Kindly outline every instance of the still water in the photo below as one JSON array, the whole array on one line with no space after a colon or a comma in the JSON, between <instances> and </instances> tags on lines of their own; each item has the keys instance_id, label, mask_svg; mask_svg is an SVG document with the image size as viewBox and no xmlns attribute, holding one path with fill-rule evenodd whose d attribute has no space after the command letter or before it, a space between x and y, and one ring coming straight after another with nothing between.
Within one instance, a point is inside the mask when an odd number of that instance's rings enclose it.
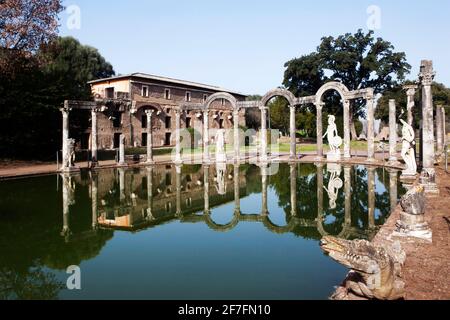
<instances>
[{"instance_id":1,"label":"still water","mask_svg":"<svg viewBox=\"0 0 450 320\"><path fill-rule=\"evenodd\" d=\"M329 234L349 239L373 237L405 191L398 181L398 172L358 166L299 164L293 165L281 164L276 174L270 175L267 169L252 165L232 166L159 166L137 169L106 169L93 174L86 172L73 176L51 176L0 182L0 299L327 299L348 271L323 254L318 243L322 236ZM66 284L68 277L67 268L73 265L81 268L81 290L68 290Z\"/></svg>"}]
</instances>

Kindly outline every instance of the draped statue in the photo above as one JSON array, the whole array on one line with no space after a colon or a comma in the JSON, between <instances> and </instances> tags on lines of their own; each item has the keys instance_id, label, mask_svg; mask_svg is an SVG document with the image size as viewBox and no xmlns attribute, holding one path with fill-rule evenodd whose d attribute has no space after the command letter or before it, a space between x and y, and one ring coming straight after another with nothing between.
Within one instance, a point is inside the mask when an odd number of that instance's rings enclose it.
<instances>
[{"instance_id":1,"label":"draped statue","mask_svg":"<svg viewBox=\"0 0 450 320\"><path fill-rule=\"evenodd\" d=\"M401 118L400 121L403 125L402 132L402 149L401 154L404 161L406 165L406 170L402 171L404 176L415 176L417 173L417 166L415 154L415 133L413 127L403 120Z\"/></svg>"},{"instance_id":2,"label":"draped statue","mask_svg":"<svg viewBox=\"0 0 450 320\"><path fill-rule=\"evenodd\" d=\"M337 127L335 123L335 116L331 115L328 118L328 127L326 132L323 138L327 137L330 150L328 154L328 158L334 160L339 160L341 156L340 147L342 146L343 142L342 138L338 135Z\"/></svg>"}]
</instances>

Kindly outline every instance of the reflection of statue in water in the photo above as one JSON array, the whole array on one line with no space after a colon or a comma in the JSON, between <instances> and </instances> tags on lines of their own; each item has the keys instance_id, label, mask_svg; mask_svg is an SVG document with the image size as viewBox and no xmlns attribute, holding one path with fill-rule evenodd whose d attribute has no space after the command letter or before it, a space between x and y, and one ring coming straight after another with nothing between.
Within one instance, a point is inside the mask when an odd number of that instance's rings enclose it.
<instances>
[{"instance_id":1,"label":"reflection of statue in water","mask_svg":"<svg viewBox=\"0 0 450 320\"><path fill-rule=\"evenodd\" d=\"M329 197L329 203L330 209L335 209L338 207L337 206L336 202L338 197L339 191L343 186L343 182L341 178L340 179L341 171L341 167L339 166L333 165L329 165L327 170L331 173L328 185L328 188L324 187L324 188L327 192Z\"/></svg>"},{"instance_id":2,"label":"reflection of statue in water","mask_svg":"<svg viewBox=\"0 0 450 320\"><path fill-rule=\"evenodd\" d=\"M340 159L340 148L343 142L342 138L338 136L337 125L336 127L335 120L335 116L330 115L328 118L328 126L327 131L323 137L323 138L327 137L330 150L329 155L328 153L328 158L339 159Z\"/></svg>"},{"instance_id":3,"label":"reflection of statue in water","mask_svg":"<svg viewBox=\"0 0 450 320\"><path fill-rule=\"evenodd\" d=\"M217 174L216 183L216 189L219 195L225 195L226 193L225 174L226 176L226 164L224 163L218 163L216 167Z\"/></svg>"},{"instance_id":4,"label":"reflection of statue in water","mask_svg":"<svg viewBox=\"0 0 450 320\"><path fill-rule=\"evenodd\" d=\"M216 146L216 162L225 162L227 161L225 149L225 132L223 129L219 129L216 134L215 140Z\"/></svg>"},{"instance_id":5,"label":"reflection of statue in water","mask_svg":"<svg viewBox=\"0 0 450 320\"><path fill-rule=\"evenodd\" d=\"M407 123L401 119L401 123L403 124L402 135L402 150L401 154L404 161L407 167L405 171L403 171L403 176L415 176L417 173L417 167L414 148L415 144L415 136L414 129Z\"/></svg>"}]
</instances>

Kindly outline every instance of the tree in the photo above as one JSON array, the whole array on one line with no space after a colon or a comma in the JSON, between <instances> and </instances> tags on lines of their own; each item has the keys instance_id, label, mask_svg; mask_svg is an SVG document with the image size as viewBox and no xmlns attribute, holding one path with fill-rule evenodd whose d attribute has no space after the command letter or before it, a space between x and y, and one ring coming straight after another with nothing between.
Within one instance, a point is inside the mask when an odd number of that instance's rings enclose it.
<instances>
[{"instance_id":1,"label":"tree","mask_svg":"<svg viewBox=\"0 0 450 320\"><path fill-rule=\"evenodd\" d=\"M407 102L407 97L406 92L403 88L404 85L414 84L410 81L406 81L406 82L391 89L386 91L378 101L378 105L376 111L375 116L380 119L385 123L389 123L389 100L392 99L396 101L396 117L399 118L403 114L403 118L406 118ZM432 86L432 91L434 104L437 105L450 106L450 88L448 88L443 84L434 82ZM420 98L422 93L417 89L415 97L416 108L413 111L416 116L416 128L419 124L420 107L421 103Z\"/></svg>"},{"instance_id":2,"label":"tree","mask_svg":"<svg viewBox=\"0 0 450 320\"><path fill-rule=\"evenodd\" d=\"M271 128L280 130L284 135L288 134L290 129L290 125L289 110L288 103L285 98L281 97L277 97L269 103L270 116L271 124Z\"/></svg>"},{"instance_id":3,"label":"tree","mask_svg":"<svg viewBox=\"0 0 450 320\"><path fill-rule=\"evenodd\" d=\"M39 49L42 44L48 43L56 37L58 29L58 15L63 9L60 0L4 0L0 2L0 69L3 73L8 72L14 72L14 66L18 63L27 61L22 58L31 58L35 52Z\"/></svg>"},{"instance_id":4,"label":"tree","mask_svg":"<svg viewBox=\"0 0 450 320\"><path fill-rule=\"evenodd\" d=\"M0 73L0 103L2 110L0 117L0 156L27 158L52 159L61 145L61 125L59 108L64 100L68 99L83 100L90 100L91 96L90 88L87 81L114 75L114 71L111 65L93 48L81 45L78 41L72 38L59 38L51 43L42 45L38 52L34 54L33 58L43 62L28 69L20 69L13 75ZM81 129L87 127L88 115L84 112L84 118L77 119L75 111L72 115L71 124L77 124ZM78 133L83 130L73 130ZM84 124L80 119L84 119Z\"/></svg>"},{"instance_id":5,"label":"tree","mask_svg":"<svg viewBox=\"0 0 450 320\"><path fill-rule=\"evenodd\" d=\"M341 81L350 91L370 87L374 89L375 94L382 93L395 87L404 80L405 75L409 73L411 66L407 63L405 52L394 52L394 47L391 43L380 38L375 39L373 31L369 31L366 35L360 28L355 34L347 33L336 38L332 37L324 37L316 52L288 61L285 65L286 69L283 84L296 95L301 96L314 95L323 83L330 81ZM351 115L352 119L356 117L365 116L364 107L364 101L356 100L353 105ZM335 93L325 99L328 108L337 104L338 98ZM355 138L356 130L353 123L352 128L353 138Z\"/></svg>"}]
</instances>

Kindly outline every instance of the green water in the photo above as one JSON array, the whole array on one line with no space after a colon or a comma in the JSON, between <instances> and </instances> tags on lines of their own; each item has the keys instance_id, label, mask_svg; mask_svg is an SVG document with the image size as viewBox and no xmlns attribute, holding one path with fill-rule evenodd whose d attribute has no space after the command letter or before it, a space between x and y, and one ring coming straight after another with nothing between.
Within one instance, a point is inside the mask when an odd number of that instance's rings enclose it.
<instances>
[{"instance_id":1,"label":"green water","mask_svg":"<svg viewBox=\"0 0 450 320\"><path fill-rule=\"evenodd\" d=\"M371 238L388 217L392 207L405 191L398 182L398 173L377 169L367 169L361 166L349 167L282 164L276 172L253 165L216 167L184 166L178 169L174 166L157 166L152 169L104 170L93 175L88 172L73 176L50 176L0 182L0 299L327 299L348 271L323 254L318 244L323 235L329 234L346 238ZM72 265L79 266L81 271L81 290L68 290L65 283L70 275L65 272Z\"/></svg>"}]
</instances>

